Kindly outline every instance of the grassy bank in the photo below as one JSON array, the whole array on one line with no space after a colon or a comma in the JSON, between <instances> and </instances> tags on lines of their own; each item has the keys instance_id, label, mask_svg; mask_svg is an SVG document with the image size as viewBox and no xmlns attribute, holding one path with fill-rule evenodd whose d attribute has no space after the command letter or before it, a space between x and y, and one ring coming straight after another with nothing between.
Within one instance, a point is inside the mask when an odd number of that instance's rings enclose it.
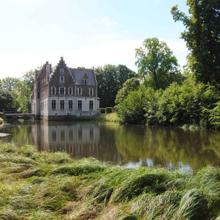
<instances>
[{"instance_id":1,"label":"grassy bank","mask_svg":"<svg viewBox=\"0 0 220 220\"><path fill-rule=\"evenodd\" d=\"M109 122L118 122L116 123L120 122L119 118L116 112L112 112L114 113L104 113L100 114L97 118L98 121Z\"/></svg>"},{"instance_id":2,"label":"grassy bank","mask_svg":"<svg viewBox=\"0 0 220 220\"><path fill-rule=\"evenodd\" d=\"M216 219L220 214L220 169L210 167L202 170L195 175L187 175L169 171L162 169L153 169L141 168L132 170L104 164L93 159L86 159L78 161L71 160L67 154L59 153L39 153L31 147L27 146L16 148L9 145L0 145L0 219L66 219L132 219Z\"/></svg>"}]
</instances>

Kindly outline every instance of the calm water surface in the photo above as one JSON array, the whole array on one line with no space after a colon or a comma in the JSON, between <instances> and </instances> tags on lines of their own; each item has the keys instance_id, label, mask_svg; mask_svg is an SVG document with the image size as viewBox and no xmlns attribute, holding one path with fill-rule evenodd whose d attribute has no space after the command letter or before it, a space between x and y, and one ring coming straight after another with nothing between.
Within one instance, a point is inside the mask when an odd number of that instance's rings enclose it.
<instances>
[{"instance_id":1,"label":"calm water surface","mask_svg":"<svg viewBox=\"0 0 220 220\"><path fill-rule=\"evenodd\" d=\"M31 144L36 146L40 151L44 150L53 152L58 151L63 151L69 153L73 158L94 157L101 161L105 161L130 167L146 166L151 167L165 167L169 169L178 169L186 172L210 165L220 166L220 133L202 130L200 131L186 131L177 128L173 129L169 128L147 128L143 126L125 126L107 123L107 124L92 122L73 122L69 123L53 122L48 123L38 122L39 123L19 124L11 124L0 130L0 132L7 132L12 135L0 140L0 142L9 142L20 146L26 144Z\"/></svg>"}]
</instances>

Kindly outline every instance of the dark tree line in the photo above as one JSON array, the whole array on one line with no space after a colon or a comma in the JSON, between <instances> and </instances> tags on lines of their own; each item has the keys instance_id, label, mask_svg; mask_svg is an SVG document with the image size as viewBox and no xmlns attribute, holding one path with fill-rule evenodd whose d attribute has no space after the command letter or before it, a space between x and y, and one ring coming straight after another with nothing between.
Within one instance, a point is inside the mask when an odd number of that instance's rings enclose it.
<instances>
[{"instance_id":1,"label":"dark tree line","mask_svg":"<svg viewBox=\"0 0 220 220\"><path fill-rule=\"evenodd\" d=\"M117 65L119 66L111 65L107 65L105 66L96 68L95 71L98 84L98 95L100 99L100 107L113 107L115 104L115 99L118 91L122 86L125 81L135 76L135 73L124 65Z\"/></svg>"}]
</instances>

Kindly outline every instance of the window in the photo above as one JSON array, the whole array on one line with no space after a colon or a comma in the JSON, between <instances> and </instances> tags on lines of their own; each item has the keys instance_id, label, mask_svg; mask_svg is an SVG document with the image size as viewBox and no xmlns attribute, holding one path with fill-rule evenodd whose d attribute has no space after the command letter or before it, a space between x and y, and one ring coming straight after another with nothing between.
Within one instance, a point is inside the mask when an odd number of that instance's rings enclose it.
<instances>
[{"instance_id":1,"label":"window","mask_svg":"<svg viewBox=\"0 0 220 220\"><path fill-rule=\"evenodd\" d=\"M64 100L60 100L60 110L64 110L64 106L65 108L64 104Z\"/></svg>"},{"instance_id":2,"label":"window","mask_svg":"<svg viewBox=\"0 0 220 220\"><path fill-rule=\"evenodd\" d=\"M56 133L56 131L53 130L52 133L52 141L55 142L56 140L56 136L57 138Z\"/></svg>"},{"instance_id":3,"label":"window","mask_svg":"<svg viewBox=\"0 0 220 220\"><path fill-rule=\"evenodd\" d=\"M78 92L78 96L82 96L82 88L80 86L77 90Z\"/></svg>"},{"instance_id":4,"label":"window","mask_svg":"<svg viewBox=\"0 0 220 220\"><path fill-rule=\"evenodd\" d=\"M64 87L61 87L59 91L60 95L64 95L65 93L65 91Z\"/></svg>"},{"instance_id":5,"label":"window","mask_svg":"<svg viewBox=\"0 0 220 220\"><path fill-rule=\"evenodd\" d=\"M52 100L52 110L56 110L56 100Z\"/></svg>"},{"instance_id":6,"label":"window","mask_svg":"<svg viewBox=\"0 0 220 220\"><path fill-rule=\"evenodd\" d=\"M80 100L78 100L78 110L80 110L81 112L82 108L82 101Z\"/></svg>"},{"instance_id":7,"label":"window","mask_svg":"<svg viewBox=\"0 0 220 220\"><path fill-rule=\"evenodd\" d=\"M89 102L89 109L92 110L93 110L93 101L91 99Z\"/></svg>"},{"instance_id":8,"label":"window","mask_svg":"<svg viewBox=\"0 0 220 220\"><path fill-rule=\"evenodd\" d=\"M69 110L72 110L73 108L73 101L71 100L69 100Z\"/></svg>"},{"instance_id":9,"label":"window","mask_svg":"<svg viewBox=\"0 0 220 220\"><path fill-rule=\"evenodd\" d=\"M56 88L55 87L51 87L51 95L56 95Z\"/></svg>"},{"instance_id":10,"label":"window","mask_svg":"<svg viewBox=\"0 0 220 220\"><path fill-rule=\"evenodd\" d=\"M71 95L72 95L73 91L72 87L69 87L68 90L68 94Z\"/></svg>"},{"instance_id":11,"label":"window","mask_svg":"<svg viewBox=\"0 0 220 220\"><path fill-rule=\"evenodd\" d=\"M64 83L65 81L65 79L63 75L61 75L60 78L60 83Z\"/></svg>"},{"instance_id":12,"label":"window","mask_svg":"<svg viewBox=\"0 0 220 220\"><path fill-rule=\"evenodd\" d=\"M89 88L89 96L93 96L94 94L94 89L93 88Z\"/></svg>"},{"instance_id":13,"label":"window","mask_svg":"<svg viewBox=\"0 0 220 220\"><path fill-rule=\"evenodd\" d=\"M82 82L83 85L87 85L87 80L85 79L83 79Z\"/></svg>"}]
</instances>

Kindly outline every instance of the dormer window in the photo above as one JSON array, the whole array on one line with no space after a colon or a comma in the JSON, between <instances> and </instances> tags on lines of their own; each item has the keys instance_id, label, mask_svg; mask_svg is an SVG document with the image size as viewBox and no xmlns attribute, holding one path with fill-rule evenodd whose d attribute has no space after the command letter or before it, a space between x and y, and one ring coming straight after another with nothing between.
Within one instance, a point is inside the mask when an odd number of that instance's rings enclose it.
<instances>
[{"instance_id":1,"label":"dormer window","mask_svg":"<svg viewBox=\"0 0 220 220\"><path fill-rule=\"evenodd\" d=\"M61 75L60 78L60 83L64 83L65 81L65 79L63 75Z\"/></svg>"},{"instance_id":2,"label":"dormer window","mask_svg":"<svg viewBox=\"0 0 220 220\"><path fill-rule=\"evenodd\" d=\"M64 95L65 93L65 88L64 87L60 87L59 89L59 93L60 95Z\"/></svg>"},{"instance_id":3,"label":"dormer window","mask_svg":"<svg viewBox=\"0 0 220 220\"><path fill-rule=\"evenodd\" d=\"M87 85L88 81L87 83L88 77L86 73L85 73L83 78L82 79L82 85Z\"/></svg>"},{"instance_id":4,"label":"dormer window","mask_svg":"<svg viewBox=\"0 0 220 220\"><path fill-rule=\"evenodd\" d=\"M83 85L87 85L87 80L85 79L83 79L82 82Z\"/></svg>"},{"instance_id":5,"label":"dormer window","mask_svg":"<svg viewBox=\"0 0 220 220\"><path fill-rule=\"evenodd\" d=\"M56 95L56 88L55 87L51 87L51 95Z\"/></svg>"},{"instance_id":6,"label":"dormer window","mask_svg":"<svg viewBox=\"0 0 220 220\"><path fill-rule=\"evenodd\" d=\"M78 96L82 96L82 88L80 86L77 90Z\"/></svg>"},{"instance_id":7,"label":"dormer window","mask_svg":"<svg viewBox=\"0 0 220 220\"><path fill-rule=\"evenodd\" d=\"M89 96L93 96L94 94L94 89L93 88L89 88Z\"/></svg>"},{"instance_id":8,"label":"dormer window","mask_svg":"<svg viewBox=\"0 0 220 220\"><path fill-rule=\"evenodd\" d=\"M72 87L69 87L68 90L68 94L71 95L73 94L73 90Z\"/></svg>"}]
</instances>

